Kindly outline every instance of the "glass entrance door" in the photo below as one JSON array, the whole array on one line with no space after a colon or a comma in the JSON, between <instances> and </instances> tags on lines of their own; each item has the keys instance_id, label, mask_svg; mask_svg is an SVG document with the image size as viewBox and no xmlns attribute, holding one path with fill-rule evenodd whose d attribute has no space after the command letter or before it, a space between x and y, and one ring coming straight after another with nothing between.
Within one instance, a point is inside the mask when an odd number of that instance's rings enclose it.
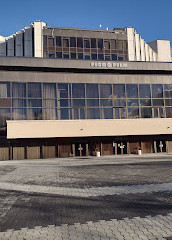
<instances>
[{"instance_id":1,"label":"glass entrance door","mask_svg":"<svg viewBox=\"0 0 172 240\"><path fill-rule=\"evenodd\" d=\"M75 156L81 156L79 157L83 156L86 156L86 143L75 143Z\"/></svg>"}]
</instances>

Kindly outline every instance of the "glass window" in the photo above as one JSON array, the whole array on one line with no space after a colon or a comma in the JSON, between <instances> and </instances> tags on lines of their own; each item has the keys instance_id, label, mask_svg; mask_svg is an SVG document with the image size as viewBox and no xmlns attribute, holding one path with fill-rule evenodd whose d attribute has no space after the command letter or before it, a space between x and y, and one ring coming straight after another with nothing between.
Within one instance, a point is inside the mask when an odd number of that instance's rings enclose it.
<instances>
[{"instance_id":1,"label":"glass window","mask_svg":"<svg viewBox=\"0 0 172 240\"><path fill-rule=\"evenodd\" d=\"M128 108L128 118L130 119L139 118L139 108Z\"/></svg>"},{"instance_id":2,"label":"glass window","mask_svg":"<svg viewBox=\"0 0 172 240\"><path fill-rule=\"evenodd\" d=\"M83 59L83 53L78 53L78 59Z\"/></svg>"},{"instance_id":3,"label":"glass window","mask_svg":"<svg viewBox=\"0 0 172 240\"><path fill-rule=\"evenodd\" d=\"M112 100L110 99L100 99L100 105L103 106L112 106Z\"/></svg>"},{"instance_id":4,"label":"glass window","mask_svg":"<svg viewBox=\"0 0 172 240\"><path fill-rule=\"evenodd\" d=\"M91 54L92 61L93 60L97 60L97 54Z\"/></svg>"},{"instance_id":5,"label":"glass window","mask_svg":"<svg viewBox=\"0 0 172 240\"><path fill-rule=\"evenodd\" d=\"M55 58L55 53L53 52L49 52L48 57L52 59L53 58Z\"/></svg>"},{"instance_id":6,"label":"glass window","mask_svg":"<svg viewBox=\"0 0 172 240\"><path fill-rule=\"evenodd\" d=\"M112 54L112 60L115 61L117 60L117 55L116 54Z\"/></svg>"},{"instance_id":7,"label":"glass window","mask_svg":"<svg viewBox=\"0 0 172 240\"><path fill-rule=\"evenodd\" d=\"M77 38L77 47L79 48L83 48L83 39L81 38Z\"/></svg>"},{"instance_id":8,"label":"glass window","mask_svg":"<svg viewBox=\"0 0 172 240\"><path fill-rule=\"evenodd\" d=\"M42 100L34 99L28 99L28 107L42 107Z\"/></svg>"},{"instance_id":9,"label":"glass window","mask_svg":"<svg viewBox=\"0 0 172 240\"><path fill-rule=\"evenodd\" d=\"M104 60L104 55L102 54L98 54L98 60Z\"/></svg>"},{"instance_id":10,"label":"glass window","mask_svg":"<svg viewBox=\"0 0 172 240\"><path fill-rule=\"evenodd\" d=\"M121 119L125 119L126 117L126 109L124 108L120 108L121 114Z\"/></svg>"},{"instance_id":11,"label":"glass window","mask_svg":"<svg viewBox=\"0 0 172 240\"><path fill-rule=\"evenodd\" d=\"M98 85L99 84L86 84L86 97L89 98L99 98Z\"/></svg>"},{"instance_id":12,"label":"glass window","mask_svg":"<svg viewBox=\"0 0 172 240\"><path fill-rule=\"evenodd\" d=\"M62 45L61 37L60 36L56 36L56 45L57 47L61 47Z\"/></svg>"},{"instance_id":13,"label":"glass window","mask_svg":"<svg viewBox=\"0 0 172 240\"><path fill-rule=\"evenodd\" d=\"M85 60L90 60L90 55L85 55Z\"/></svg>"},{"instance_id":14,"label":"glass window","mask_svg":"<svg viewBox=\"0 0 172 240\"><path fill-rule=\"evenodd\" d=\"M57 105L58 103L58 108L61 107L71 107L71 100L69 99L60 99L59 101L58 99Z\"/></svg>"},{"instance_id":15,"label":"glass window","mask_svg":"<svg viewBox=\"0 0 172 240\"><path fill-rule=\"evenodd\" d=\"M143 106L151 106L151 99L140 99L140 105Z\"/></svg>"},{"instance_id":16,"label":"glass window","mask_svg":"<svg viewBox=\"0 0 172 240\"><path fill-rule=\"evenodd\" d=\"M1 127L6 126L6 120L10 120L10 108L0 108L0 125Z\"/></svg>"},{"instance_id":17,"label":"glass window","mask_svg":"<svg viewBox=\"0 0 172 240\"><path fill-rule=\"evenodd\" d=\"M116 40L112 39L111 42L111 49L116 49Z\"/></svg>"},{"instance_id":18,"label":"glass window","mask_svg":"<svg viewBox=\"0 0 172 240\"><path fill-rule=\"evenodd\" d=\"M151 98L150 85L148 84L140 84L139 86L139 90L140 98Z\"/></svg>"},{"instance_id":19,"label":"glass window","mask_svg":"<svg viewBox=\"0 0 172 240\"><path fill-rule=\"evenodd\" d=\"M113 119L113 108L101 108L100 110L101 114L101 118L104 119Z\"/></svg>"},{"instance_id":20,"label":"glass window","mask_svg":"<svg viewBox=\"0 0 172 240\"><path fill-rule=\"evenodd\" d=\"M172 108L171 107L167 107L165 108L166 110L166 118L172 118Z\"/></svg>"},{"instance_id":21,"label":"glass window","mask_svg":"<svg viewBox=\"0 0 172 240\"><path fill-rule=\"evenodd\" d=\"M49 47L53 47L54 45L54 38L50 36L48 36L48 45Z\"/></svg>"},{"instance_id":22,"label":"glass window","mask_svg":"<svg viewBox=\"0 0 172 240\"><path fill-rule=\"evenodd\" d=\"M43 37L43 46L47 46L47 36L45 34Z\"/></svg>"},{"instance_id":23,"label":"glass window","mask_svg":"<svg viewBox=\"0 0 172 240\"><path fill-rule=\"evenodd\" d=\"M114 99L113 103L114 101L114 106L117 107L117 106L121 107L125 107L126 105L126 100L124 99Z\"/></svg>"},{"instance_id":24,"label":"glass window","mask_svg":"<svg viewBox=\"0 0 172 240\"><path fill-rule=\"evenodd\" d=\"M56 98L56 84L54 83L43 83L43 98L51 98L49 99L53 98Z\"/></svg>"},{"instance_id":25,"label":"glass window","mask_svg":"<svg viewBox=\"0 0 172 240\"><path fill-rule=\"evenodd\" d=\"M128 98L138 98L138 86L135 84L126 84L126 94Z\"/></svg>"},{"instance_id":26,"label":"glass window","mask_svg":"<svg viewBox=\"0 0 172 240\"><path fill-rule=\"evenodd\" d=\"M11 84L7 83L3 82L5 83L0 83L0 98L5 98L10 97L10 85Z\"/></svg>"},{"instance_id":27,"label":"glass window","mask_svg":"<svg viewBox=\"0 0 172 240\"><path fill-rule=\"evenodd\" d=\"M22 97L26 97L26 83L12 83L12 96L15 97L19 97L17 98Z\"/></svg>"},{"instance_id":28,"label":"glass window","mask_svg":"<svg viewBox=\"0 0 172 240\"><path fill-rule=\"evenodd\" d=\"M156 107L158 108L153 108L154 112L154 118L164 118L165 117L164 113L164 109L161 107Z\"/></svg>"},{"instance_id":29,"label":"glass window","mask_svg":"<svg viewBox=\"0 0 172 240\"><path fill-rule=\"evenodd\" d=\"M43 109L43 117L42 115L43 120L56 120L57 118L57 113L56 109Z\"/></svg>"},{"instance_id":30,"label":"glass window","mask_svg":"<svg viewBox=\"0 0 172 240\"><path fill-rule=\"evenodd\" d=\"M99 49L103 49L103 39L98 39L98 47Z\"/></svg>"},{"instance_id":31,"label":"glass window","mask_svg":"<svg viewBox=\"0 0 172 240\"><path fill-rule=\"evenodd\" d=\"M41 90L41 83L28 83L28 97L31 98L41 98L42 97Z\"/></svg>"},{"instance_id":32,"label":"glass window","mask_svg":"<svg viewBox=\"0 0 172 240\"><path fill-rule=\"evenodd\" d=\"M153 106L163 106L164 104L164 103L163 99L152 99L152 102Z\"/></svg>"},{"instance_id":33,"label":"glass window","mask_svg":"<svg viewBox=\"0 0 172 240\"><path fill-rule=\"evenodd\" d=\"M87 99L87 107L96 107L97 106L98 108L99 104L99 99Z\"/></svg>"},{"instance_id":34,"label":"glass window","mask_svg":"<svg viewBox=\"0 0 172 240\"><path fill-rule=\"evenodd\" d=\"M26 100L22 99L13 99L12 102L12 106L16 108L21 107L26 107Z\"/></svg>"},{"instance_id":35,"label":"glass window","mask_svg":"<svg viewBox=\"0 0 172 240\"><path fill-rule=\"evenodd\" d=\"M100 119L100 117L99 108L87 108L87 119Z\"/></svg>"},{"instance_id":36,"label":"glass window","mask_svg":"<svg viewBox=\"0 0 172 240\"><path fill-rule=\"evenodd\" d=\"M76 38L74 37L70 37L70 47L76 47Z\"/></svg>"},{"instance_id":37,"label":"glass window","mask_svg":"<svg viewBox=\"0 0 172 240\"><path fill-rule=\"evenodd\" d=\"M163 98L163 88L162 84L152 84L152 97L155 98Z\"/></svg>"},{"instance_id":38,"label":"glass window","mask_svg":"<svg viewBox=\"0 0 172 240\"><path fill-rule=\"evenodd\" d=\"M124 57L122 56L118 56L118 60L120 61L124 61Z\"/></svg>"},{"instance_id":39,"label":"glass window","mask_svg":"<svg viewBox=\"0 0 172 240\"><path fill-rule=\"evenodd\" d=\"M0 108L3 107L7 108L10 107L11 107L11 99L9 98L0 98Z\"/></svg>"},{"instance_id":40,"label":"glass window","mask_svg":"<svg viewBox=\"0 0 172 240\"><path fill-rule=\"evenodd\" d=\"M56 100L54 100L44 99L43 102L43 107L46 108L56 108Z\"/></svg>"},{"instance_id":41,"label":"glass window","mask_svg":"<svg viewBox=\"0 0 172 240\"><path fill-rule=\"evenodd\" d=\"M117 49L119 50L123 50L123 41L118 40L117 43Z\"/></svg>"},{"instance_id":42,"label":"glass window","mask_svg":"<svg viewBox=\"0 0 172 240\"><path fill-rule=\"evenodd\" d=\"M146 108L141 108L141 118L152 118L152 108L148 108L144 107Z\"/></svg>"},{"instance_id":43,"label":"glass window","mask_svg":"<svg viewBox=\"0 0 172 240\"><path fill-rule=\"evenodd\" d=\"M56 52L56 58L61 59L62 57L62 52Z\"/></svg>"},{"instance_id":44,"label":"glass window","mask_svg":"<svg viewBox=\"0 0 172 240\"><path fill-rule=\"evenodd\" d=\"M113 94L114 98L125 98L125 85L123 84L114 84L113 87Z\"/></svg>"},{"instance_id":45,"label":"glass window","mask_svg":"<svg viewBox=\"0 0 172 240\"><path fill-rule=\"evenodd\" d=\"M127 102L128 106L138 106L138 99L128 99Z\"/></svg>"},{"instance_id":46,"label":"glass window","mask_svg":"<svg viewBox=\"0 0 172 240\"><path fill-rule=\"evenodd\" d=\"M65 59L69 59L69 54L63 54L63 58Z\"/></svg>"},{"instance_id":47,"label":"glass window","mask_svg":"<svg viewBox=\"0 0 172 240\"><path fill-rule=\"evenodd\" d=\"M88 39L84 39L84 48L90 48L90 40Z\"/></svg>"},{"instance_id":48,"label":"glass window","mask_svg":"<svg viewBox=\"0 0 172 240\"><path fill-rule=\"evenodd\" d=\"M92 38L91 41L91 48L97 48L96 39L97 38Z\"/></svg>"},{"instance_id":49,"label":"glass window","mask_svg":"<svg viewBox=\"0 0 172 240\"><path fill-rule=\"evenodd\" d=\"M13 120L25 120L26 118L26 109L25 108L21 109L23 108L16 109L18 108L13 108L12 112L13 118Z\"/></svg>"},{"instance_id":50,"label":"glass window","mask_svg":"<svg viewBox=\"0 0 172 240\"><path fill-rule=\"evenodd\" d=\"M69 47L69 39L65 39L64 37L63 42L63 47Z\"/></svg>"},{"instance_id":51,"label":"glass window","mask_svg":"<svg viewBox=\"0 0 172 240\"><path fill-rule=\"evenodd\" d=\"M120 119L120 117L119 108L115 108L115 119Z\"/></svg>"},{"instance_id":52,"label":"glass window","mask_svg":"<svg viewBox=\"0 0 172 240\"><path fill-rule=\"evenodd\" d=\"M73 99L73 107L81 107L85 106L85 99Z\"/></svg>"},{"instance_id":53,"label":"glass window","mask_svg":"<svg viewBox=\"0 0 172 240\"><path fill-rule=\"evenodd\" d=\"M42 120L42 108L28 108L28 115L27 119L30 120Z\"/></svg>"},{"instance_id":54,"label":"glass window","mask_svg":"<svg viewBox=\"0 0 172 240\"><path fill-rule=\"evenodd\" d=\"M60 119L62 120L66 120L71 119L71 109L69 108L61 108L60 111Z\"/></svg>"},{"instance_id":55,"label":"glass window","mask_svg":"<svg viewBox=\"0 0 172 240\"><path fill-rule=\"evenodd\" d=\"M72 97L75 98L85 98L85 84L79 83L75 83L73 84L72 85Z\"/></svg>"},{"instance_id":56,"label":"glass window","mask_svg":"<svg viewBox=\"0 0 172 240\"><path fill-rule=\"evenodd\" d=\"M71 59L76 59L76 53L71 53Z\"/></svg>"},{"instance_id":57,"label":"glass window","mask_svg":"<svg viewBox=\"0 0 172 240\"><path fill-rule=\"evenodd\" d=\"M103 98L112 98L112 85L110 84L100 84L100 97Z\"/></svg>"},{"instance_id":58,"label":"glass window","mask_svg":"<svg viewBox=\"0 0 172 240\"><path fill-rule=\"evenodd\" d=\"M106 50L110 49L110 40L104 40L104 49Z\"/></svg>"},{"instance_id":59,"label":"glass window","mask_svg":"<svg viewBox=\"0 0 172 240\"><path fill-rule=\"evenodd\" d=\"M71 98L71 84L63 83L58 83L58 96L56 97L61 98Z\"/></svg>"},{"instance_id":60,"label":"glass window","mask_svg":"<svg viewBox=\"0 0 172 240\"><path fill-rule=\"evenodd\" d=\"M165 105L168 106L172 106L172 99L165 99Z\"/></svg>"},{"instance_id":61,"label":"glass window","mask_svg":"<svg viewBox=\"0 0 172 240\"><path fill-rule=\"evenodd\" d=\"M110 60L110 55L105 55L105 60L108 61Z\"/></svg>"},{"instance_id":62,"label":"glass window","mask_svg":"<svg viewBox=\"0 0 172 240\"><path fill-rule=\"evenodd\" d=\"M172 98L172 84L165 84L164 87L164 93L166 98Z\"/></svg>"}]
</instances>

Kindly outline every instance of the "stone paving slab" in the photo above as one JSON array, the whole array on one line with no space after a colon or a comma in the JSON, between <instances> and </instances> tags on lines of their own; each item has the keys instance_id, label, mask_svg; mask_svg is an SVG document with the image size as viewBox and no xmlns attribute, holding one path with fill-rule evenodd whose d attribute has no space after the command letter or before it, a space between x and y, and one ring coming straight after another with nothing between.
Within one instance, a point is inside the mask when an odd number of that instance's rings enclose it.
<instances>
[{"instance_id":1,"label":"stone paving slab","mask_svg":"<svg viewBox=\"0 0 172 240\"><path fill-rule=\"evenodd\" d=\"M38 226L33 229L24 228L20 230L9 229L5 232L0 232L0 240L11 239L16 239L29 240L27 239L42 240L44 239L49 240L77 240L94 240L98 239L117 240L145 240L152 239L161 240L166 239L170 240L172 233L172 214L165 215L167 216L159 215L153 217L149 216L144 218L136 217L132 219L126 218L122 220L112 219L108 221L102 220L95 222L88 222L84 224L77 223L73 225L64 224L60 226L50 225L46 227Z\"/></svg>"}]
</instances>

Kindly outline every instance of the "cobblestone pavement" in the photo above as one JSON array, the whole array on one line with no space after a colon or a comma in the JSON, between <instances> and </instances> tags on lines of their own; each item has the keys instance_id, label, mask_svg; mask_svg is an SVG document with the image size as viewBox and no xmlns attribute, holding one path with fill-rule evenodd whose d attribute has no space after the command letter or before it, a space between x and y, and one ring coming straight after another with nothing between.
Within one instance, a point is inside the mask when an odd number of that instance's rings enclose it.
<instances>
[{"instance_id":1,"label":"cobblestone pavement","mask_svg":"<svg viewBox=\"0 0 172 240\"><path fill-rule=\"evenodd\" d=\"M163 239L172 240L172 155L148 155L143 157L130 156L118 158L113 156L97 158L58 159L13 161L0 162L0 239L4 240L9 239L20 239L25 240L38 239L42 240L46 239L65 240L70 239L74 240L91 239L114 239L118 240L122 239L126 240Z\"/></svg>"}]
</instances>

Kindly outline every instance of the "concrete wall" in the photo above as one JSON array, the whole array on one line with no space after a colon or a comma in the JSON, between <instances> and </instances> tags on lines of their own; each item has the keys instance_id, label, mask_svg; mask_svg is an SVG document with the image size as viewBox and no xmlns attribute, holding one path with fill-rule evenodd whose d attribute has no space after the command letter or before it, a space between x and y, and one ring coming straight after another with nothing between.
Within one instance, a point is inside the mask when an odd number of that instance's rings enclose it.
<instances>
[{"instance_id":1,"label":"concrete wall","mask_svg":"<svg viewBox=\"0 0 172 240\"><path fill-rule=\"evenodd\" d=\"M172 61L171 56L171 52L170 41L166 40L157 40L155 41L149 43L149 44L151 47L157 54L157 61L162 62L170 62Z\"/></svg>"},{"instance_id":2,"label":"concrete wall","mask_svg":"<svg viewBox=\"0 0 172 240\"><path fill-rule=\"evenodd\" d=\"M43 57L43 27L46 26L46 23L37 21L35 22L34 23L34 57Z\"/></svg>"},{"instance_id":3,"label":"concrete wall","mask_svg":"<svg viewBox=\"0 0 172 240\"><path fill-rule=\"evenodd\" d=\"M153 135L168 134L172 134L172 119L124 119L116 120L111 120L55 120L43 121L45 120L38 121L40 120L32 121L27 120L25 121L7 121L7 139L24 138L40 138L63 137L78 137L101 136L110 136L143 135Z\"/></svg>"},{"instance_id":4,"label":"concrete wall","mask_svg":"<svg viewBox=\"0 0 172 240\"><path fill-rule=\"evenodd\" d=\"M24 53L23 52L23 32L17 32L16 35L16 39L15 43L16 51L15 56L17 56L22 57Z\"/></svg>"}]
</instances>

